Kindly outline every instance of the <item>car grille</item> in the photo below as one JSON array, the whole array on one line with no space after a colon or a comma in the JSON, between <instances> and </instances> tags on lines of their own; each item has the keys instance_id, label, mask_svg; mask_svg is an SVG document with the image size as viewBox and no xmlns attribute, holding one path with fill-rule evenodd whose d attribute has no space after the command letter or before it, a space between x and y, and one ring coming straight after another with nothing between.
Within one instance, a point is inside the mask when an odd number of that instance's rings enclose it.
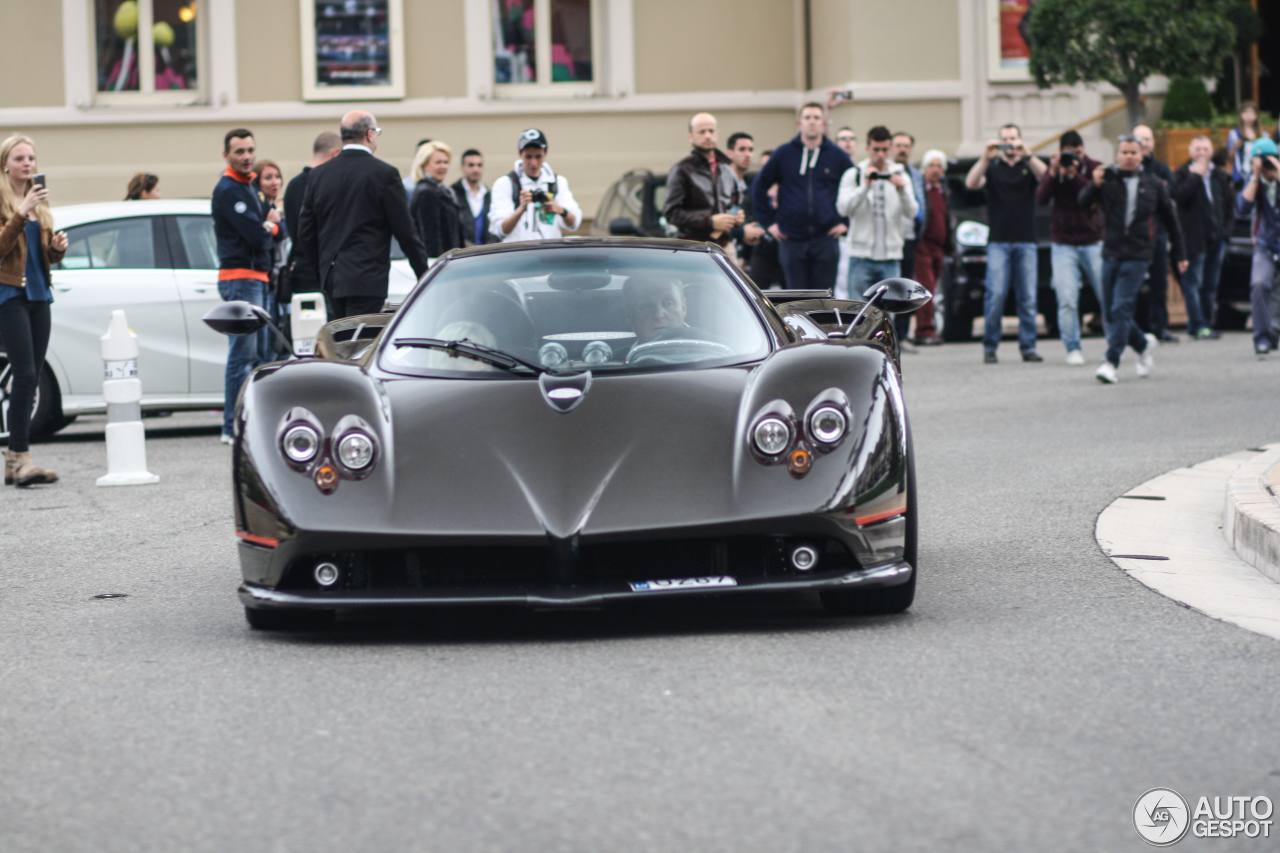
<instances>
[{"instance_id":1,"label":"car grille","mask_svg":"<svg viewBox=\"0 0 1280 853\"><path fill-rule=\"evenodd\" d=\"M564 547L488 545L369 550L310 554L291 561L278 588L315 591L324 589L313 579L316 565L329 561L340 569L340 581L328 590L405 591L453 588L506 588L533 589L569 585L603 585L633 581L728 575L741 579L795 576L786 556L799 539L761 536L583 544L575 554ZM819 571L850 571L859 567L849 551L838 540L806 539L821 552Z\"/></svg>"}]
</instances>

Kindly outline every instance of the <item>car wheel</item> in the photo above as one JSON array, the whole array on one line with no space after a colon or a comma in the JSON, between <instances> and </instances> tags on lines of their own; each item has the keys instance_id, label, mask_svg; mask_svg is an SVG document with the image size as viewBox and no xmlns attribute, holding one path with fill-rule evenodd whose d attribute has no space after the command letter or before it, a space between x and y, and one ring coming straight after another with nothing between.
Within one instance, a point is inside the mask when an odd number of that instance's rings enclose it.
<instances>
[{"instance_id":1,"label":"car wheel","mask_svg":"<svg viewBox=\"0 0 1280 853\"><path fill-rule=\"evenodd\" d=\"M286 610L264 609L245 607L245 618L252 629L273 631L321 629L332 625L334 620L334 611L318 610Z\"/></svg>"},{"instance_id":2,"label":"car wheel","mask_svg":"<svg viewBox=\"0 0 1280 853\"><path fill-rule=\"evenodd\" d=\"M44 365L36 389L36 394L30 426L31 436L50 435L68 424L75 418L67 419L62 414L60 393L57 383L47 365ZM12 369L5 353L0 351L0 436L8 437L10 426L10 403L12 391Z\"/></svg>"},{"instance_id":3,"label":"car wheel","mask_svg":"<svg viewBox=\"0 0 1280 853\"><path fill-rule=\"evenodd\" d=\"M918 506L913 448L908 445L908 498L904 547L904 561L911 565L913 570L907 582L895 586L875 588L867 590L845 590L835 589L820 591L820 598L824 609L831 613L842 615L881 615L899 613L908 609L913 603L918 573Z\"/></svg>"}]
</instances>

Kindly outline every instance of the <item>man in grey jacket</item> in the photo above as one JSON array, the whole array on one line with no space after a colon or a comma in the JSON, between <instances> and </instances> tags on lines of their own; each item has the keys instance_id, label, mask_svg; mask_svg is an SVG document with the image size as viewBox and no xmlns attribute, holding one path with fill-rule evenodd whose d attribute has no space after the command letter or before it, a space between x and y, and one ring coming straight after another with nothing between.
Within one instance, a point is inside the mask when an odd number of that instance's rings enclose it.
<instances>
[{"instance_id":1,"label":"man in grey jacket","mask_svg":"<svg viewBox=\"0 0 1280 853\"><path fill-rule=\"evenodd\" d=\"M892 134L882 125L868 131L866 143L869 158L845 172L840 181L836 204L837 212L850 219L848 238L850 249L848 292L840 298L858 298L877 281L900 276L904 242L903 221L913 221L918 210L918 204L911 180L901 164L889 161Z\"/></svg>"}]
</instances>

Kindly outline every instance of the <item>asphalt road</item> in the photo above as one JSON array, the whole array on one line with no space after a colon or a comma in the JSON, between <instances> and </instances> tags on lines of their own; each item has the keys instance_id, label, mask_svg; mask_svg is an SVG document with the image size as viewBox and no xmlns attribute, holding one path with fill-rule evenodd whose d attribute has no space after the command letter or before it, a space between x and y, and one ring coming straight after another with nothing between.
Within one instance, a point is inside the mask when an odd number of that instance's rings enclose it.
<instances>
[{"instance_id":1,"label":"asphalt road","mask_svg":"<svg viewBox=\"0 0 1280 853\"><path fill-rule=\"evenodd\" d=\"M1134 380L1131 354L1115 387L1091 379L1103 344L1086 339L1090 368L1066 368L1058 341L1042 342L1046 364L1023 364L1006 341L999 366L982 366L979 345L951 345L905 357L906 385L919 461L922 572L916 606L899 617L829 618L809 596L648 606L583 613L440 612L388 625L353 624L328 633L289 636L248 631L239 608L226 448L217 442L217 420L206 412L149 421L149 467L163 478L154 486L102 490L92 480L106 470L100 419L86 419L36 452L64 476L57 486L0 494L0 851L778 851L971 851L1146 850L1130 823L1135 800L1150 787L1169 786L1188 798L1267 795L1280 802L1280 644L1182 608L1123 575L1093 541L1095 516L1119 494L1165 471L1280 438L1280 358L1257 362L1243 334L1225 340L1161 347L1151 380ZM1178 849L1275 850L1276 841L1185 839Z\"/></svg>"}]
</instances>

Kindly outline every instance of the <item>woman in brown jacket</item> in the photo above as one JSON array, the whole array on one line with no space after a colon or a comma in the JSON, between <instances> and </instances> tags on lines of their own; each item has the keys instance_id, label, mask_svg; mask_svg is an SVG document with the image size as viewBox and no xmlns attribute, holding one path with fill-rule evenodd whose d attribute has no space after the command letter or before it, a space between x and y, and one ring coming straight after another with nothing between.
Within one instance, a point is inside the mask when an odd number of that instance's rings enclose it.
<instances>
[{"instance_id":1,"label":"woman in brown jacket","mask_svg":"<svg viewBox=\"0 0 1280 853\"><path fill-rule=\"evenodd\" d=\"M57 473L34 465L29 452L29 428L38 380L43 367L50 333L51 266L60 262L68 246L66 233L54 233L52 215L47 204L47 189L32 181L37 170L34 144L29 138L15 134L0 144L0 268L0 336L11 368L12 386L9 403L9 448L5 455L5 483L23 487L57 481Z\"/></svg>"}]
</instances>

